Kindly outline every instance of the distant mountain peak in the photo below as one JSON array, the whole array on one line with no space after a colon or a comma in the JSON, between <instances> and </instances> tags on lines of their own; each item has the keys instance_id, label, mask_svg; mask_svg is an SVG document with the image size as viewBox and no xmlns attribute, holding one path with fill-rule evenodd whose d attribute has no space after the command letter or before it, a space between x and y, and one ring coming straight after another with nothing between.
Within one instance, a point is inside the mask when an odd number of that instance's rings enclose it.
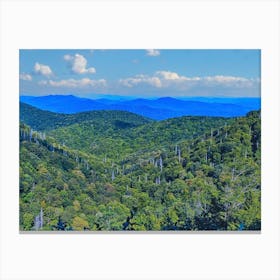
<instances>
[{"instance_id":1,"label":"distant mountain peak","mask_svg":"<svg viewBox=\"0 0 280 280\"><path fill-rule=\"evenodd\" d=\"M179 100L173 97L169 97L167 96L165 97L161 97L156 100L163 100L168 101L171 100L169 101L174 100Z\"/></svg>"}]
</instances>

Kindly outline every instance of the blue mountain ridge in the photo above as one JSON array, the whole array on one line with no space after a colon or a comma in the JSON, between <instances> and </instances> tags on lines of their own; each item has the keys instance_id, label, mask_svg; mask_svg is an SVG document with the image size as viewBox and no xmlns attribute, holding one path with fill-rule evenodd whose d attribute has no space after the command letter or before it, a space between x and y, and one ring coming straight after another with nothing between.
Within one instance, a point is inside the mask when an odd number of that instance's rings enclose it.
<instances>
[{"instance_id":1,"label":"blue mountain ridge","mask_svg":"<svg viewBox=\"0 0 280 280\"><path fill-rule=\"evenodd\" d=\"M94 110L120 110L127 111L157 120L162 120L174 117L187 116L209 116L232 117L243 116L250 111L260 109L261 103L261 98L206 98L182 98L164 97L156 99L151 99L137 98L130 100L123 99L117 100L106 98L93 99L83 98L72 95L47 95L45 96L20 96L20 101L28 104L43 110L47 110L52 112L69 114Z\"/></svg>"}]
</instances>

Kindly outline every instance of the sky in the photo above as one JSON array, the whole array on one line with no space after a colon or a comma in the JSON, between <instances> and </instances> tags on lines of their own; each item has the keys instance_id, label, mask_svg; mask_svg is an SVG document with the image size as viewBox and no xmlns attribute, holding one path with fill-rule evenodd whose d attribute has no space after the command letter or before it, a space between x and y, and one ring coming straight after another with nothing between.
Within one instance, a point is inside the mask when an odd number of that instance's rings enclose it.
<instances>
[{"instance_id":1,"label":"sky","mask_svg":"<svg viewBox=\"0 0 280 280\"><path fill-rule=\"evenodd\" d=\"M19 89L20 95L40 96L54 94L71 94L82 97L93 98L97 96L114 95L151 98L168 96L173 97L260 97L261 57L261 50L190 50L172 49L111 50L107 49L102 50L86 49L81 50L65 49L54 49L36 50L20 50L19 57Z\"/></svg>"}]
</instances>

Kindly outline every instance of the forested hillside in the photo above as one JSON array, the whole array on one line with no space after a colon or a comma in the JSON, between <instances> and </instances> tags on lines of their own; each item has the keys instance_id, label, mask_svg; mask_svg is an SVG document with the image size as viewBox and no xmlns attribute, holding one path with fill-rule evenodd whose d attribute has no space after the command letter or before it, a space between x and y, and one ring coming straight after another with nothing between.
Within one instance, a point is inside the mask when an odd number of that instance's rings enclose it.
<instances>
[{"instance_id":1,"label":"forested hillside","mask_svg":"<svg viewBox=\"0 0 280 280\"><path fill-rule=\"evenodd\" d=\"M181 117L157 122L131 113L120 111L94 111L69 115L42 111L26 104L21 103L20 110L20 230L194 230L261 230L261 210L260 206L261 192L261 140L260 111L253 111L241 118Z\"/></svg>"},{"instance_id":2,"label":"forested hillside","mask_svg":"<svg viewBox=\"0 0 280 280\"><path fill-rule=\"evenodd\" d=\"M153 121L149 119L129 112L123 111L93 111L85 112L74 114L60 114L42 110L39 109L24 103L20 103L20 120L25 123L29 124L31 126L35 129L43 131L44 130L48 131L56 128L68 126L72 124L76 124L85 123L93 125L100 130L103 131L112 127L118 129L136 126L147 123Z\"/></svg>"}]
</instances>

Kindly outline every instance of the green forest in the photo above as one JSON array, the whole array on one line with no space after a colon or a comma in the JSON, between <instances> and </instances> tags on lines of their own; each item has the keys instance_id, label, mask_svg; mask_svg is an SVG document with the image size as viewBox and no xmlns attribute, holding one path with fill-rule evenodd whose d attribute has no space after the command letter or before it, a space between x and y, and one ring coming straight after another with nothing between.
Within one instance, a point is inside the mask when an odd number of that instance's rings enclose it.
<instances>
[{"instance_id":1,"label":"green forest","mask_svg":"<svg viewBox=\"0 0 280 280\"><path fill-rule=\"evenodd\" d=\"M246 116L233 118L184 116L160 121L156 121L125 111L93 111L74 114L59 114L41 110L20 102L20 125L19 129L20 149L20 180L19 184L20 204L19 226L21 231L195 231L214 230L222 231L261 230L261 111L251 111Z\"/></svg>"}]
</instances>

